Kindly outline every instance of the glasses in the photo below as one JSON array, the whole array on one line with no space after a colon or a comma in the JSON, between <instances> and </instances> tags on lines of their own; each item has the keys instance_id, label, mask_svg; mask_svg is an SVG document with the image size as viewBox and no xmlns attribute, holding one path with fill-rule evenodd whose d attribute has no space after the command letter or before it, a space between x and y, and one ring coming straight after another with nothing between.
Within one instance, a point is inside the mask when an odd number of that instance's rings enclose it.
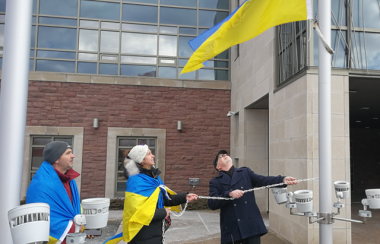
<instances>
[{"instance_id":1,"label":"glasses","mask_svg":"<svg viewBox=\"0 0 380 244\"><path fill-rule=\"evenodd\" d=\"M220 154L219 153L218 158L221 158L225 156L229 156L226 154Z\"/></svg>"}]
</instances>

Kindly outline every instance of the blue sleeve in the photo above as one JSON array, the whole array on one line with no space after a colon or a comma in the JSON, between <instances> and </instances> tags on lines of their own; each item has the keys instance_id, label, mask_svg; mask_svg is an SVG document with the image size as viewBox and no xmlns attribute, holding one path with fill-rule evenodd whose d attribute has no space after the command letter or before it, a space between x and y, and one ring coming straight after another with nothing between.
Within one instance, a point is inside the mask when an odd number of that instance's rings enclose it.
<instances>
[{"instance_id":1,"label":"blue sleeve","mask_svg":"<svg viewBox=\"0 0 380 244\"><path fill-rule=\"evenodd\" d=\"M249 174L253 187L260 187L275 184L283 183L283 181L285 177L280 175L278 176L266 176L255 174L251 169L247 168Z\"/></svg>"},{"instance_id":2,"label":"blue sleeve","mask_svg":"<svg viewBox=\"0 0 380 244\"><path fill-rule=\"evenodd\" d=\"M209 184L209 196L217 197L221 197L230 198L229 193L230 191L219 192L219 190L215 181L213 180L211 180ZM219 209L228 204L229 201L224 200L224 201L212 199L209 199L208 201L208 205L210 209L214 210Z\"/></svg>"}]
</instances>

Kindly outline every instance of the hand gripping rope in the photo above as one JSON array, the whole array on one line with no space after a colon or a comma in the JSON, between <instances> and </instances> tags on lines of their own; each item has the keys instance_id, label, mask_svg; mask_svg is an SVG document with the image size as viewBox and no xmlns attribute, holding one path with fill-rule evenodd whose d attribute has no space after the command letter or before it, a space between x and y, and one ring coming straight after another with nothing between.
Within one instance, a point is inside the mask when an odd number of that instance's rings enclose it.
<instances>
[{"instance_id":1,"label":"hand gripping rope","mask_svg":"<svg viewBox=\"0 0 380 244\"><path fill-rule=\"evenodd\" d=\"M278 186L282 186L287 185L284 183L277 183L279 184L274 184L256 188L254 188L242 191L245 193L263 189L267 189ZM204 196L198 196L198 199L204 199L223 200L235 200L235 198L218 197ZM178 214L171 211L169 212L174 215L172 216L178 217L182 216L186 210L186 209L188 205L188 201L186 201L185 205L182 211L179 213ZM296 181L301 182L302 182L318 180L320 178L318 177L314 177L316 178L303 179L299 179ZM162 241L163 244L165 243L165 220L163 220L162 235L163 238Z\"/></svg>"}]
</instances>

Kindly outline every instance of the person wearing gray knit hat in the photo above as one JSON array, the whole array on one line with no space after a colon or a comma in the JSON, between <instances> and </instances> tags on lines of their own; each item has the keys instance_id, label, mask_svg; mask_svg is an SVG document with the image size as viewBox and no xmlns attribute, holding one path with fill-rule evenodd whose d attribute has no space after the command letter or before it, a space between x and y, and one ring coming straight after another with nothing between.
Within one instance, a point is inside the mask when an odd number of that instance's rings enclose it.
<instances>
[{"instance_id":1,"label":"person wearing gray knit hat","mask_svg":"<svg viewBox=\"0 0 380 244\"><path fill-rule=\"evenodd\" d=\"M46 145L43 151L43 157L44 161L46 161L51 164L54 164L63 154L67 149L71 148L69 144L67 142L59 141L52 141Z\"/></svg>"},{"instance_id":2,"label":"person wearing gray knit hat","mask_svg":"<svg viewBox=\"0 0 380 244\"><path fill-rule=\"evenodd\" d=\"M148 151L148 146L146 145L138 145L134 147L129 151L128 157L134 161L139 164L143 161Z\"/></svg>"}]
</instances>

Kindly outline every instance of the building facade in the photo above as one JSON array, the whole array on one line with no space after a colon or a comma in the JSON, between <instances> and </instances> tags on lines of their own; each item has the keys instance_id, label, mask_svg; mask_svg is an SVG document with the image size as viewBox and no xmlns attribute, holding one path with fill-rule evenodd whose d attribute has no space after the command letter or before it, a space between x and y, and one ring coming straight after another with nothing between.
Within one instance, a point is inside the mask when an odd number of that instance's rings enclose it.
<instances>
[{"instance_id":1,"label":"building facade","mask_svg":"<svg viewBox=\"0 0 380 244\"><path fill-rule=\"evenodd\" d=\"M289 175L299 178L310 178L319 176L318 161L318 38L311 22L307 21L287 24L268 30L254 39L233 47L208 61L205 67L197 71L179 75L192 52L187 42L219 22L244 1L234 0L33 0L28 107L25 141L23 183L21 197L25 197L28 184L41 163L43 146L53 140L64 140L73 146L75 168L82 176L77 180L82 198L97 197L120 198L125 190L125 179L122 172L123 152L138 144L147 143L156 156L156 165L161 169L164 182L175 191L192 191L201 195L208 195L208 181L217 174L211 163L218 149L230 150L235 167L247 166L261 175ZM351 181L352 196L341 213L342 217L351 218L351 206L365 197L364 189L379 187L380 162L376 153L380 132L379 127L380 108L378 98L380 71L379 53L380 23L378 0L345 1L332 1L331 45L335 52L332 58L332 134L333 180ZM269 225L277 234L294 243L319 243L318 224L309 225L306 218L291 216L285 207L277 205L268 191L257 191L255 195L261 212L269 211ZM334 243L351 243L351 224L337 221L334 225ZM318 180L293 186L289 190L310 189L314 191L314 209L318 210L319 191ZM0 0L0 57L2 54L5 13L5 0ZM200 178L200 185L194 188L189 185L189 178ZM314 14L318 20L318 0L314 0ZM181 131L177 127L177 121L182 121ZM228 110L236 114L226 117Z\"/></svg>"}]
</instances>

